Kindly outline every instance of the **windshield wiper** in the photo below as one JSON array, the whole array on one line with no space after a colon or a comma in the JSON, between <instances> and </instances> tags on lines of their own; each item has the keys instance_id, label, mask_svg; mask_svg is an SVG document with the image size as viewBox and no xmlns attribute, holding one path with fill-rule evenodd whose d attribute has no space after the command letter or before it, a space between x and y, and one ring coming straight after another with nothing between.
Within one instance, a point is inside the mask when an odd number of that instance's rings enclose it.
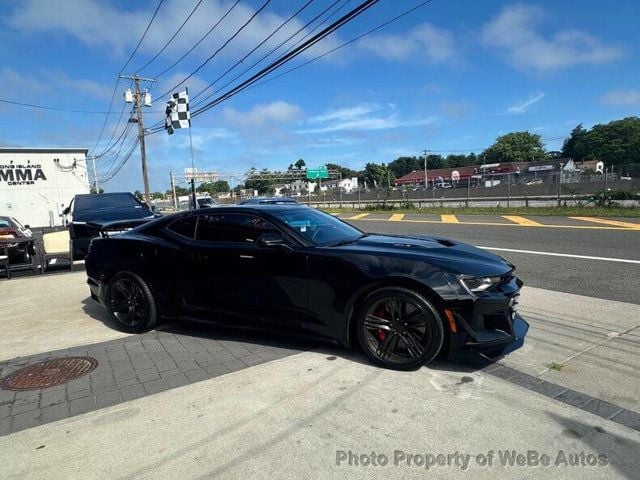
<instances>
[{"instance_id":1,"label":"windshield wiper","mask_svg":"<svg viewBox=\"0 0 640 480\"><path fill-rule=\"evenodd\" d=\"M360 240L365 237L370 235L366 233L352 239L347 239L341 240L335 243L330 245L332 247L340 246L350 244Z\"/></svg>"}]
</instances>

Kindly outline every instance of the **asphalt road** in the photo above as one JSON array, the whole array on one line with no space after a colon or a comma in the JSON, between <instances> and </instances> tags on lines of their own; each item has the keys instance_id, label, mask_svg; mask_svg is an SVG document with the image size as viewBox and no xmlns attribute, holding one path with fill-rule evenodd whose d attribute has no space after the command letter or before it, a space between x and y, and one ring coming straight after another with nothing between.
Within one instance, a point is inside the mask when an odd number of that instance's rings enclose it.
<instances>
[{"instance_id":1,"label":"asphalt road","mask_svg":"<svg viewBox=\"0 0 640 480\"><path fill-rule=\"evenodd\" d=\"M484 247L533 251L640 261L640 230L620 230L545 228L510 226L495 226L436 223L393 222L368 218L364 220L349 220L363 231L398 234L413 234L442 236ZM513 252L492 250L516 265L518 274L527 285L556 291L640 304L640 264ZM564 220L559 218L545 218L546 223L560 223ZM474 217L481 222L483 217Z\"/></svg>"}]
</instances>

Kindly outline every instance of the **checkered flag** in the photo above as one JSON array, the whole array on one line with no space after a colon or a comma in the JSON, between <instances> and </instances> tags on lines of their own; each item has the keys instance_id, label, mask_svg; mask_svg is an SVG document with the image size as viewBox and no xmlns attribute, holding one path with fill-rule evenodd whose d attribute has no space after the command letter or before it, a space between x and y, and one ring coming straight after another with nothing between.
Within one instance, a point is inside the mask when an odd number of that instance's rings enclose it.
<instances>
[{"instance_id":1,"label":"checkered flag","mask_svg":"<svg viewBox=\"0 0 640 480\"><path fill-rule=\"evenodd\" d=\"M184 128L190 128L191 124L190 117L188 96L187 91L177 93L173 93L171 98L167 103L166 111L165 128L169 134L173 134L175 129Z\"/></svg>"}]
</instances>

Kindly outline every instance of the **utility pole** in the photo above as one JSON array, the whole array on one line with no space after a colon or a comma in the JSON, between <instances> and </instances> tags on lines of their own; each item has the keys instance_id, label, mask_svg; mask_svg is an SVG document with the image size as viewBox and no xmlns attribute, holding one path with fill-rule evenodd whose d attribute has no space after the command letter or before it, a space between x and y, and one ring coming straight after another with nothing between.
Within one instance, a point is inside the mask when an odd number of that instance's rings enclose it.
<instances>
[{"instance_id":1,"label":"utility pole","mask_svg":"<svg viewBox=\"0 0 640 480\"><path fill-rule=\"evenodd\" d=\"M94 182L93 180L94 188L94 193L99 193L99 189L97 176L96 161L96 156L90 156L92 157L87 157L87 158L92 160L93 170L93 176Z\"/></svg>"},{"instance_id":2,"label":"utility pole","mask_svg":"<svg viewBox=\"0 0 640 480\"><path fill-rule=\"evenodd\" d=\"M174 208L177 212L178 208L178 199L176 195L175 181L173 172L171 170L170 175L170 180L173 199Z\"/></svg>"},{"instance_id":3,"label":"utility pole","mask_svg":"<svg viewBox=\"0 0 640 480\"><path fill-rule=\"evenodd\" d=\"M142 109L143 104L146 106L151 106L150 96L148 99L147 97L148 93L140 91L140 81L155 82L155 79L140 77L136 75L131 76L127 75L119 75L120 78L131 79L134 81L135 86L135 90L133 93L133 101L136 111L136 119L129 119L138 125L138 135L140 146L143 181L144 186L145 202L150 205L151 198L149 186L146 157L145 137Z\"/></svg>"},{"instance_id":4,"label":"utility pole","mask_svg":"<svg viewBox=\"0 0 640 480\"><path fill-rule=\"evenodd\" d=\"M425 189L425 193L428 189L428 179L427 160L427 150L425 150L423 151L424 161L424 173Z\"/></svg>"}]
</instances>

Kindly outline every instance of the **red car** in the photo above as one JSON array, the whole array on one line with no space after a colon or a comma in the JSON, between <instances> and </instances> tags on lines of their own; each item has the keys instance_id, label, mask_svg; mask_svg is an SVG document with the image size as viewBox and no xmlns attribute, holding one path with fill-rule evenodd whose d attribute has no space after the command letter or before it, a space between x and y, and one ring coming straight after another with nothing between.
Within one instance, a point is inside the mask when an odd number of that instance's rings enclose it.
<instances>
[{"instance_id":1,"label":"red car","mask_svg":"<svg viewBox=\"0 0 640 480\"><path fill-rule=\"evenodd\" d=\"M31 258L36 253L32 242L11 242L12 239L19 239L32 238L32 233L28 226L23 226L19 221L12 217L4 216L0 216L0 254L2 251L2 247L6 247L8 253L10 264L27 263L31 262Z\"/></svg>"}]
</instances>

